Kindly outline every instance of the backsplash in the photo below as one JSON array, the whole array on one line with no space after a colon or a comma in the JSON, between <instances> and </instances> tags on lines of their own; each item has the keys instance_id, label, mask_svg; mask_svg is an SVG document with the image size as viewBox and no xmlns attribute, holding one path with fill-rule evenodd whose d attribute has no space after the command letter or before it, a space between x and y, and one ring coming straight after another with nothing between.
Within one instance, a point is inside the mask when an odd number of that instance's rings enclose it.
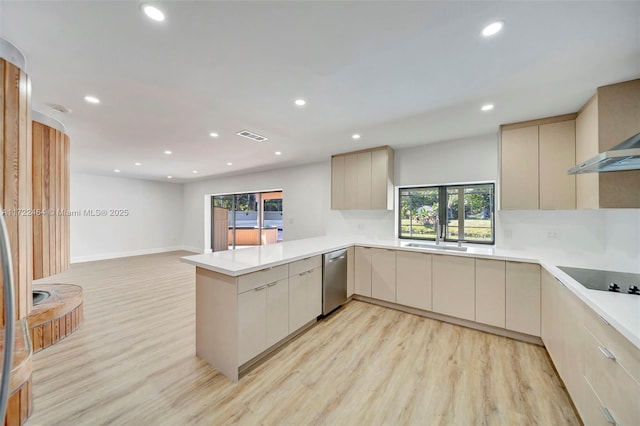
<instances>
[{"instance_id":1,"label":"backsplash","mask_svg":"<svg viewBox=\"0 0 640 426\"><path fill-rule=\"evenodd\" d=\"M498 211L496 217L497 230L496 237L497 247L517 250L532 249L544 249L544 252L557 257L559 263L569 263L575 266L636 272L640 272L640 209L603 209L599 210L555 211Z\"/></svg>"}]
</instances>

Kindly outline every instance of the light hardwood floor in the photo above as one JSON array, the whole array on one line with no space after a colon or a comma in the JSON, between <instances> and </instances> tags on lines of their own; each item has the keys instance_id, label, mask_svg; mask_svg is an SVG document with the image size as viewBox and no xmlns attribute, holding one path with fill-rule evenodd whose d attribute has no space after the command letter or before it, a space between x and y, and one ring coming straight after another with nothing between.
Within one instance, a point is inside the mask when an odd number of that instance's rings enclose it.
<instances>
[{"instance_id":1,"label":"light hardwood floor","mask_svg":"<svg viewBox=\"0 0 640 426\"><path fill-rule=\"evenodd\" d=\"M85 323L73 335L35 355L33 379L34 414L26 425L120 425L259 424L400 425L540 424L545 425L580 424L543 348L528 344L356 301L304 333L235 384L195 356L194 297L195 268L177 261L185 251L71 265L70 271L38 282L60 282L81 285L84 289Z\"/></svg>"}]
</instances>

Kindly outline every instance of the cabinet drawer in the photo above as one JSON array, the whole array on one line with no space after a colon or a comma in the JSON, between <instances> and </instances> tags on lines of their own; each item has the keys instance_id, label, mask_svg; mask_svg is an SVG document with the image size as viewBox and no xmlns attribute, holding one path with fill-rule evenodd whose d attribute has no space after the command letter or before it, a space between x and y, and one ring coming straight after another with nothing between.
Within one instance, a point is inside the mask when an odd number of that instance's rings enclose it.
<instances>
[{"instance_id":1,"label":"cabinet drawer","mask_svg":"<svg viewBox=\"0 0 640 426\"><path fill-rule=\"evenodd\" d=\"M604 406L615 420L615 424L626 425L640 425L640 406L637 401L640 394L640 384L634 380L630 374L613 358L613 353L608 351L605 345L589 332L585 334L585 377Z\"/></svg>"},{"instance_id":2,"label":"cabinet drawer","mask_svg":"<svg viewBox=\"0 0 640 426\"><path fill-rule=\"evenodd\" d=\"M248 291L267 284L275 282L288 277L288 265L281 265L278 266L258 271L238 277L238 294Z\"/></svg>"},{"instance_id":3,"label":"cabinet drawer","mask_svg":"<svg viewBox=\"0 0 640 426\"><path fill-rule=\"evenodd\" d=\"M322 256L319 255L311 257L289 263L288 276L292 276L297 275L301 273L309 271L318 267L322 266Z\"/></svg>"},{"instance_id":4,"label":"cabinet drawer","mask_svg":"<svg viewBox=\"0 0 640 426\"><path fill-rule=\"evenodd\" d=\"M636 381L640 382L640 350L637 348L603 319L594 311L587 308L584 321L585 326L593 335L598 340L610 351L616 356L616 360L627 372L633 376Z\"/></svg>"}]
</instances>

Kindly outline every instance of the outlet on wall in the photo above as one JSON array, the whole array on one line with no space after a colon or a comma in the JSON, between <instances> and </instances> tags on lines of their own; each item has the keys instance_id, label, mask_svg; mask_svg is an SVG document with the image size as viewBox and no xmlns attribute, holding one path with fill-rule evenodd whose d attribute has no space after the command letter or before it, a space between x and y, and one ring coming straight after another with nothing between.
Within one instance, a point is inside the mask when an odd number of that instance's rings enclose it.
<instances>
[{"instance_id":1,"label":"outlet on wall","mask_svg":"<svg viewBox=\"0 0 640 426\"><path fill-rule=\"evenodd\" d=\"M552 240L556 240L560 238L560 232L555 230L551 230L547 232L547 239Z\"/></svg>"},{"instance_id":2,"label":"outlet on wall","mask_svg":"<svg viewBox=\"0 0 640 426\"><path fill-rule=\"evenodd\" d=\"M358 223L357 228L357 229L361 231L364 230L364 224L362 223Z\"/></svg>"}]
</instances>

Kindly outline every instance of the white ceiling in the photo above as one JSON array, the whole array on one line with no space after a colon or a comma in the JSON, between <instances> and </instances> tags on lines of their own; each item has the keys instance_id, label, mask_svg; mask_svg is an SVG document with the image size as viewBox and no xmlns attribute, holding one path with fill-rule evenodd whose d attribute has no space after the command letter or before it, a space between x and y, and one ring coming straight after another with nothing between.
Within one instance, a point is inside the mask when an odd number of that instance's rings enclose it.
<instances>
[{"instance_id":1,"label":"white ceiling","mask_svg":"<svg viewBox=\"0 0 640 426\"><path fill-rule=\"evenodd\" d=\"M497 132L499 124L578 111L599 86L640 77L640 1L619 2L459 1L425 2L375 1L228 1L185 1L155 2L168 16L164 24L151 21L142 14L139 1L12 1L0 0L0 35L24 51L32 84L33 109L63 121L72 140L72 170L113 175L117 167L123 176L163 180L170 174L179 182L211 176L275 168L330 159L331 154L382 145L398 148ZM505 20L505 30L490 39L479 36L483 26L497 19ZM270 138L259 144L234 134L246 129ZM60 114L47 106L50 102L71 108L71 114ZM89 105L82 98L89 93L102 99L99 105ZM480 112L480 107L489 101L497 106L490 112ZM292 103L300 96L309 102L301 109ZM221 135L217 140L207 136L213 130ZM363 135L359 142L351 139L353 132Z\"/></svg>"}]
</instances>

